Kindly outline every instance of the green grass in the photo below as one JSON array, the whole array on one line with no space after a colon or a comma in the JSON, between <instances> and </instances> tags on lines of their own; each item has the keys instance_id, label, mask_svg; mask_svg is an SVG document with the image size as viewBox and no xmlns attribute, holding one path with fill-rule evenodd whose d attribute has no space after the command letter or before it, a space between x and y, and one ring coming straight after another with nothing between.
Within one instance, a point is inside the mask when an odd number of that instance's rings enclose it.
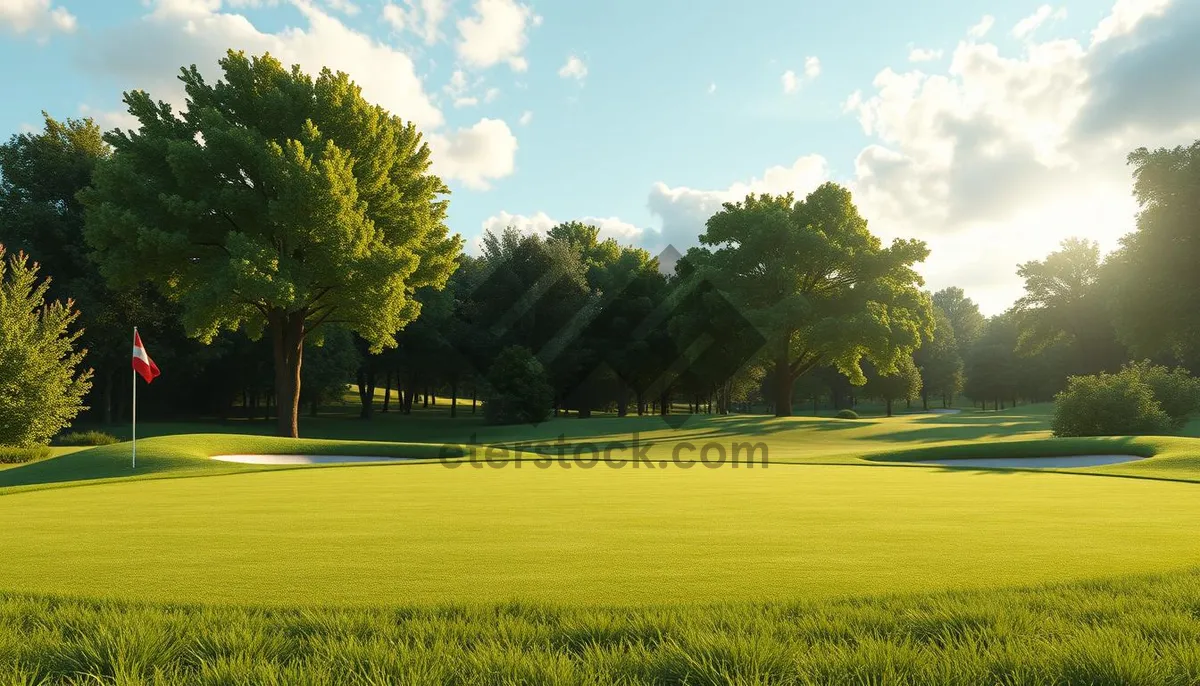
<instances>
[{"instance_id":1,"label":"green grass","mask_svg":"<svg viewBox=\"0 0 1200 686\"><path fill-rule=\"evenodd\" d=\"M80 601L0 595L0 682L11 684L537 684L712 685L745 684L902 684L923 685L1196 684L1200 676L1200 575L1193 572L1163 577L1132 578L1025 589L943 593L868 599L626 609L602 609L540 604L464 605L350 609L259 609Z\"/></svg>"},{"instance_id":2,"label":"green grass","mask_svg":"<svg viewBox=\"0 0 1200 686\"><path fill-rule=\"evenodd\" d=\"M490 427L471 417L383 415L370 422L336 416L305 421L299 442L254 434L271 428L265 421L146 426L136 473L129 469L129 443L82 449L0 471L0 642L0 683L97 678L117 683L564 683L1196 683L1200 678L1200 614L1199 537L1200 439L1183 436L1057 440L1049 437L1046 406L998 412L860 418L693 417L673 429L654 417L559 419L536 426ZM934 457L1021 457L1088 453L1137 454L1149 460L1066 472L917 467L912 461ZM270 467L213 462L211 455L235 452L381 455L416 458L399 464L327 467ZM765 443L770 465L709 467L673 460L681 447ZM546 453L622 442L610 466L546 460ZM508 450L490 462L479 461L488 446ZM629 446L633 434L649 450L639 459ZM468 456L438 460L462 442Z\"/></svg>"}]
</instances>

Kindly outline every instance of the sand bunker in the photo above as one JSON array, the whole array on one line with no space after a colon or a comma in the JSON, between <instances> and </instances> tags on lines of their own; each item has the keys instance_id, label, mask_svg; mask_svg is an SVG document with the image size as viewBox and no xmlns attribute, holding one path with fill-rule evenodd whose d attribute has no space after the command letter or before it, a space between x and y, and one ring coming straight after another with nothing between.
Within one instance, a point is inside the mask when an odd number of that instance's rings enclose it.
<instances>
[{"instance_id":1,"label":"sand bunker","mask_svg":"<svg viewBox=\"0 0 1200 686\"><path fill-rule=\"evenodd\" d=\"M279 454L254 455L250 454L214 455L212 459L222 461L249 464L272 465L307 464L328 464L376 462L380 463L406 461L413 458L396 458L373 456L319 455Z\"/></svg>"},{"instance_id":2,"label":"sand bunker","mask_svg":"<svg viewBox=\"0 0 1200 686\"><path fill-rule=\"evenodd\" d=\"M1052 469L1090 467L1116 464L1146 459L1138 456L1128 455L1078 455L1074 456L1015 458L976 458L925 460L917 461L918 464L958 467L1013 469L1043 468Z\"/></svg>"}]
</instances>

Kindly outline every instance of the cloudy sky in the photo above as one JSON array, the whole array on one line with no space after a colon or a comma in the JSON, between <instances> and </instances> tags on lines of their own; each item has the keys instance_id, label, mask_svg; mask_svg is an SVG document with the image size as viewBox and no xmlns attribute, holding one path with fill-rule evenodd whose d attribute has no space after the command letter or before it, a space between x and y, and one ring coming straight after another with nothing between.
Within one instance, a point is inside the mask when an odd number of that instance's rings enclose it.
<instances>
[{"instance_id":1,"label":"cloudy sky","mask_svg":"<svg viewBox=\"0 0 1200 686\"><path fill-rule=\"evenodd\" d=\"M181 103L177 68L194 63L211 73L225 48L265 51L314 71L325 65L351 73L368 97L423 128L434 150L436 169L452 186L451 228L473 242L484 229L513 225L532 232L571 218L593 221L607 234L657 251L669 244L686 250L719 204L751 192L807 192L826 179L848 184L876 234L924 238L934 251L923 270L931 288L960 285L991 314L1005 309L1020 293L1015 264L1045 255L1067 236L1087 236L1109 249L1134 225L1127 152L1137 147L1186 144L1200 135L1200 0L1072 0L1048 5L1032 0L847 0L839 3L792 0L234 0L0 0L0 62L6 66L0 108L0 137L38 126L42 109L58 117L89 115L105 127L129 125L119 99L123 90L143 88L159 99Z\"/></svg>"}]
</instances>

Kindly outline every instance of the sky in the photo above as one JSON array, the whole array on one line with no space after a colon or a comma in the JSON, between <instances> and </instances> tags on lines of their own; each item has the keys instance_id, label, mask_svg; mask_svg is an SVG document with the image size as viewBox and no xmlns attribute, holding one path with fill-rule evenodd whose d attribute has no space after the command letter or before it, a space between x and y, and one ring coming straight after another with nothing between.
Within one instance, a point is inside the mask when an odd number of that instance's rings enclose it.
<instances>
[{"instance_id":1,"label":"sky","mask_svg":"<svg viewBox=\"0 0 1200 686\"><path fill-rule=\"evenodd\" d=\"M606 235L657 253L669 245L685 252L720 205L754 192L806 194L827 180L846 185L877 236L924 239L932 253L921 269L930 290L959 285L989 314L1001 313L1022 293L1017 264L1046 256L1066 237L1086 236L1110 251L1134 226L1136 211L1126 157L1134 148L1186 145L1200 136L1200 0L1070 0L1058 5L1025 0L842 0L322 0L0 0L0 63L6 66L0 98L0 137L40 128L42 110L57 118L91 116L104 128L132 126L120 96L133 88L182 107L179 67L194 64L215 79L218 59L229 48L273 55L312 72L326 66L349 73L368 98L421 127L433 151L434 169L452 188L449 225L475 251L482 231L512 226L531 233L571 219L595 223Z\"/></svg>"}]
</instances>

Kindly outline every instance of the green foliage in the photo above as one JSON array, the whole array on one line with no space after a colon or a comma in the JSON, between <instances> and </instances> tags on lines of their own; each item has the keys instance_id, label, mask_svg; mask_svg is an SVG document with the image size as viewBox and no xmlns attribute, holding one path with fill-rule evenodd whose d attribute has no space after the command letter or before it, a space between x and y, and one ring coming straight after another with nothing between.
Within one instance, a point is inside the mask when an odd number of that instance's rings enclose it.
<instances>
[{"instance_id":1,"label":"green foliage","mask_svg":"<svg viewBox=\"0 0 1200 686\"><path fill-rule=\"evenodd\" d=\"M306 341L304 363L302 371L301 401L315 406L323 402L341 401L346 385L353 379L354 373L361 361L351 333L340 327L330 327L326 330L320 345Z\"/></svg>"},{"instance_id":2,"label":"green foliage","mask_svg":"<svg viewBox=\"0 0 1200 686\"><path fill-rule=\"evenodd\" d=\"M31 266L23 253L6 257L5 248L0 244L0 445L26 447L45 443L67 425L84 407L82 399L91 386L92 370L78 371L86 351L77 350L75 345L81 332L70 330L78 315L71 301L47 303L45 297L49 285L47 280L37 281L37 264Z\"/></svg>"},{"instance_id":3,"label":"green foliage","mask_svg":"<svg viewBox=\"0 0 1200 686\"><path fill-rule=\"evenodd\" d=\"M22 464L46 458L50 455L49 449L44 446L38 446L25 448L0 445L0 464Z\"/></svg>"},{"instance_id":4,"label":"green foliage","mask_svg":"<svg viewBox=\"0 0 1200 686\"><path fill-rule=\"evenodd\" d=\"M835 416L839 419L854 420L859 419L859 415L855 411L848 409L844 409L837 412Z\"/></svg>"},{"instance_id":5,"label":"green foliage","mask_svg":"<svg viewBox=\"0 0 1200 686\"><path fill-rule=\"evenodd\" d=\"M444 286L462 245L459 236L447 237L445 184L430 172L430 151L414 125L367 102L347 74L323 70L315 79L266 55L252 58L232 50L220 62L225 80L207 84L195 66L182 70L187 109L180 114L141 91L126 93L125 103L141 125L140 131L117 131L107 136L115 154L97 167L92 186L80 195L87 208L87 237L109 282L119 285L148 280L181 308L185 329L207 343L221 330L243 329L254 336L269 328L275 348L276 394L280 399L280 433L295 435L303 339L327 321L335 321L366 339L375 350L396 345L395 334L420 314L415 289Z\"/></svg>"},{"instance_id":6,"label":"green foliage","mask_svg":"<svg viewBox=\"0 0 1200 686\"><path fill-rule=\"evenodd\" d=\"M970 350L984 332L986 320L973 300L967 297L962 289L957 287L949 287L935 293L932 297L933 303L946 315L958 346L960 358L967 359Z\"/></svg>"},{"instance_id":7,"label":"green foliage","mask_svg":"<svg viewBox=\"0 0 1200 686\"><path fill-rule=\"evenodd\" d=\"M897 239L887 248L869 230L846 189L827 182L798 203L793 196L750 195L742 202L728 203L708 221L700 242L709 248L688 254L698 267L708 270L718 287L730 296L734 305L769 340L764 356L774 366L773 379L777 415L790 415L794 378L824 364L836 367L858 385L865 382L859 362L865 357L889 373L916 349L933 324L930 300L919 288L923 281L913 267L929 254L921 241Z\"/></svg>"},{"instance_id":8,"label":"green foliage","mask_svg":"<svg viewBox=\"0 0 1200 686\"><path fill-rule=\"evenodd\" d=\"M550 413L553 392L542 365L526 347L510 346L501 351L488 371L484 405L485 419L492 424L510 424L533 423L544 421Z\"/></svg>"},{"instance_id":9,"label":"green foliage","mask_svg":"<svg viewBox=\"0 0 1200 686\"><path fill-rule=\"evenodd\" d=\"M1151 388L1155 397L1171 420L1174 429L1181 428L1200 407L1200 379L1195 378L1184 368L1169 369L1164 366L1152 365L1149 361L1127 364L1125 370L1139 378Z\"/></svg>"},{"instance_id":10,"label":"green foliage","mask_svg":"<svg viewBox=\"0 0 1200 686\"><path fill-rule=\"evenodd\" d=\"M104 432L93 430L80 432L72 432L61 434L54 439L53 444L63 446L100 446L113 444L120 441L116 437Z\"/></svg>"},{"instance_id":11,"label":"green foliage","mask_svg":"<svg viewBox=\"0 0 1200 686\"><path fill-rule=\"evenodd\" d=\"M911 357L904 357L896 365L892 373L882 373L876 372L870 375L864 388L864 392L871 396L883 399L886 403L887 416L892 416L893 401L911 399L919 396L922 388L922 380L920 371Z\"/></svg>"},{"instance_id":12,"label":"green foliage","mask_svg":"<svg viewBox=\"0 0 1200 686\"><path fill-rule=\"evenodd\" d=\"M1125 357L1125 351L1117 342L1108 309L1110 299L1100 284L1101 271L1099 245L1094 241L1073 238L1062 241L1060 250L1053 252L1041 261L1032 261L1019 265L1018 274L1025 282L1025 293L1013 307L1019 331L1017 351L1026 356L1036 354L1057 343L1066 346L1070 353L1068 373L1093 373L1116 367Z\"/></svg>"},{"instance_id":13,"label":"green foliage","mask_svg":"<svg viewBox=\"0 0 1200 686\"><path fill-rule=\"evenodd\" d=\"M1141 206L1136 231L1122 238L1121 248L1107 260L1106 269L1112 282L1112 308L1120 337L1138 355L1172 358L1192 368L1200 364L1200 279L1200 241L1196 241L1197 200L1200 183L1200 140L1189 146L1151 151L1143 147L1130 154L1128 161L1134 168L1134 194Z\"/></svg>"},{"instance_id":14,"label":"green foliage","mask_svg":"<svg viewBox=\"0 0 1200 686\"><path fill-rule=\"evenodd\" d=\"M921 346L914 354L914 360L920 371L922 395L926 398L930 395L939 395L949 402L962 391L964 383L964 363L960 355L959 348L952 323L941 307L935 304L933 309L934 321L932 336L925 338Z\"/></svg>"},{"instance_id":15,"label":"green foliage","mask_svg":"<svg viewBox=\"0 0 1200 686\"><path fill-rule=\"evenodd\" d=\"M1165 433L1172 427L1172 420L1155 397L1153 388L1143 379L1137 367L1127 367L1116 373L1070 377L1066 389L1055 396L1055 413L1051 424L1054 435L1060 437L1122 435L1149 435Z\"/></svg>"}]
</instances>

